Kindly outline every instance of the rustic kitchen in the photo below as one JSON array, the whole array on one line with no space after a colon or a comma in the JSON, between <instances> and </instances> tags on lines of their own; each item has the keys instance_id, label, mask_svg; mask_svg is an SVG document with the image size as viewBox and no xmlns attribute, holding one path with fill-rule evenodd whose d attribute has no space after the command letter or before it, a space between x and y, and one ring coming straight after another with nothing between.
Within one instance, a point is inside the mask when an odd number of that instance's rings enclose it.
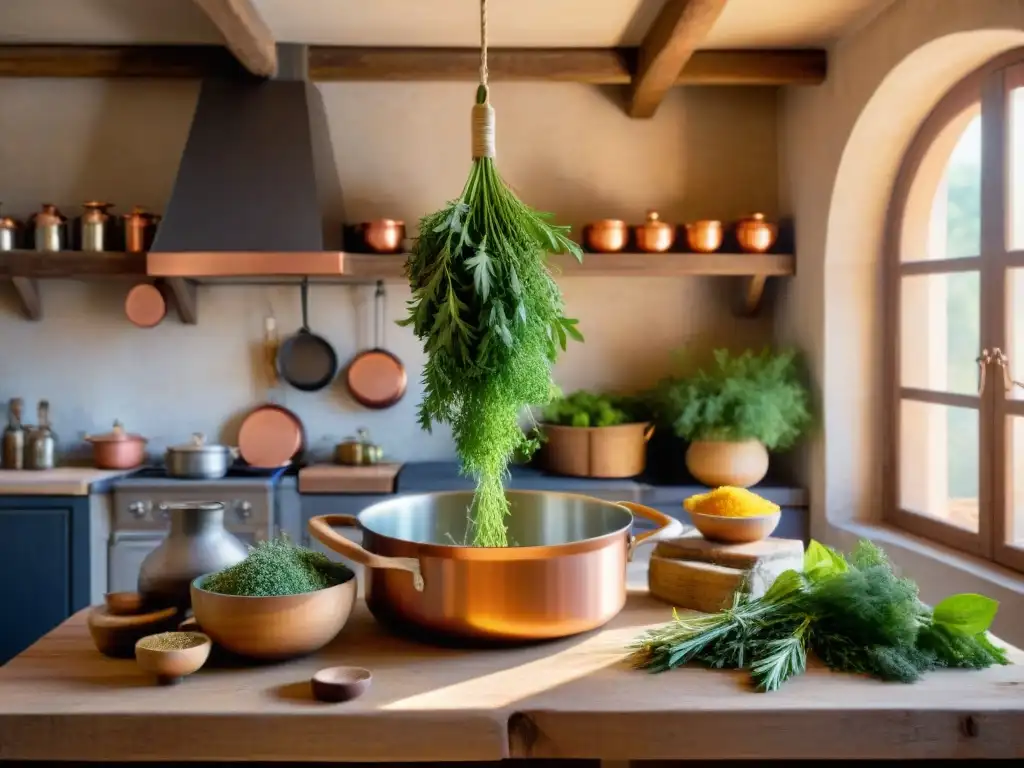
<instances>
[{"instance_id":1,"label":"rustic kitchen","mask_svg":"<svg viewBox=\"0 0 1024 768\"><path fill-rule=\"evenodd\" d=\"M1024 212L1014 187L1024 183L1024 132L1013 119L1024 87L1024 10L1016 0L945 0L941 16L924 0L456 0L333 4L316 0L7 0L0 10L0 404L5 410L0 456L0 761L494 762L508 759L611 761L700 759L1024 757L1024 621L1024 458L1024 330L1013 303L1024 300Z\"/></svg>"}]
</instances>

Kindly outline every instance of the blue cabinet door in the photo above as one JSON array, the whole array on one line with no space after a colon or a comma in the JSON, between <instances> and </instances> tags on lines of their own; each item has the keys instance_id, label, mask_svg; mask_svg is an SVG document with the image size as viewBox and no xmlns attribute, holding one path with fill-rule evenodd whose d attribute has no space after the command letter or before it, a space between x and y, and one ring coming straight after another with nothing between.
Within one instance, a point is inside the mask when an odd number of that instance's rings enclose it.
<instances>
[{"instance_id":1,"label":"blue cabinet door","mask_svg":"<svg viewBox=\"0 0 1024 768\"><path fill-rule=\"evenodd\" d=\"M0 664L5 663L74 613L89 604L89 510L87 497L34 497L0 497Z\"/></svg>"}]
</instances>

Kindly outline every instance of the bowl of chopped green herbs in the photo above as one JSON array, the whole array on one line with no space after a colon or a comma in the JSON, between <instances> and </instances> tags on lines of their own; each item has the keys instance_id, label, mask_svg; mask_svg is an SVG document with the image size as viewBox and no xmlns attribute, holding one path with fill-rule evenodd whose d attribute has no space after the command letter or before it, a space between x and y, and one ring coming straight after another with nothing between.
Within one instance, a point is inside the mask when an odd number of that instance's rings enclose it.
<instances>
[{"instance_id":1,"label":"bowl of chopped green herbs","mask_svg":"<svg viewBox=\"0 0 1024 768\"><path fill-rule=\"evenodd\" d=\"M252 549L244 561L220 571L197 578L191 584L192 605L197 623L215 643L238 655L258 659L284 659L312 653L333 640L344 626L350 614L356 595L355 574L343 565L330 560L323 554L294 544L285 539L262 542Z\"/></svg>"}]
</instances>

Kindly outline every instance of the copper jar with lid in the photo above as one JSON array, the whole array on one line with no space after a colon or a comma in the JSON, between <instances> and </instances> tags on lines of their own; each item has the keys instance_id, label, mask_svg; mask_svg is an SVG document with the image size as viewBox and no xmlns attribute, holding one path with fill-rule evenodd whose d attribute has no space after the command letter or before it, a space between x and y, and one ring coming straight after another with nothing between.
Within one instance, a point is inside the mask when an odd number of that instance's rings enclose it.
<instances>
[{"instance_id":1,"label":"copper jar with lid","mask_svg":"<svg viewBox=\"0 0 1024 768\"><path fill-rule=\"evenodd\" d=\"M763 213L754 213L750 217L740 220L736 226L736 235L739 246L744 252L763 253L769 250L776 241L778 230L776 225L767 221Z\"/></svg>"},{"instance_id":2,"label":"copper jar with lid","mask_svg":"<svg viewBox=\"0 0 1024 768\"><path fill-rule=\"evenodd\" d=\"M65 218L54 204L46 203L41 206L41 210L32 216L30 220L33 233L33 243L35 251L48 252L62 251L66 245Z\"/></svg>"},{"instance_id":3,"label":"copper jar with lid","mask_svg":"<svg viewBox=\"0 0 1024 768\"><path fill-rule=\"evenodd\" d=\"M358 228L364 243L368 249L375 253L388 254L401 252L406 235L405 225L403 221L390 219L379 219L361 223Z\"/></svg>"},{"instance_id":4,"label":"copper jar with lid","mask_svg":"<svg viewBox=\"0 0 1024 768\"><path fill-rule=\"evenodd\" d=\"M13 218L0 215L0 251L10 251L15 250L18 246L19 234L21 227L20 222Z\"/></svg>"},{"instance_id":5,"label":"copper jar with lid","mask_svg":"<svg viewBox=\"0 0 1024 768\"><path fill-rule=\"evenodd\" d=\"M603 219L588 224L583 228L584 243L590 251L610 253L622 251L628 242L628 227L625 221L613 219Z\"/></svg>"},{"instance_id":6,"label":"copper jar with lid","mask_svg":"<svg viewBox=\"0 0 1024 768\"><path fill-rule=\"evenodd\" d=\"M83 204L84 213L78 219L77 225L79 249L88 252L101 252L110 250L112 229L111 224L112 218L108 211L112 204L98 201L88 201Z\"/></svg>"},{"instance_id":7,"label":"copper jar with lid","mask_svg":"<svg viewBox=\"0 0 1024 768\"><path fill-rule=\"evenodd\" d=\"M676 231L675 226L662 221L657 211L648 211L645 223L634 228L636 242L639 250L646 252L664 252L670 249L675 241Z\"/></svg>"},{"instance_id":8,"label":"copper jar with lid","mask_svg":"<svg viewBox=\"0 0 1024 768\"><path fill-rule=\"evenodd\" d=\"M144 207L134 206L130 212L123 215L125 232L125 251L133 253L140 253L148 250L151 246L160 217L148 211Z\"/></svg>"},{"instance_id":9,"label":"copper jar with lid","mask_svg":"<svg viewBox=\"0 0 1024 768\"><path fill-rule=\"evenodd\" d=\"M139 435L127 433L120 421L115 421L111 432L99 435L86 435L85 440L93 446L93 462L95 467L101 469L132 469L141 465L145 459L146 438Z\"/></svg>"}]
</instances>

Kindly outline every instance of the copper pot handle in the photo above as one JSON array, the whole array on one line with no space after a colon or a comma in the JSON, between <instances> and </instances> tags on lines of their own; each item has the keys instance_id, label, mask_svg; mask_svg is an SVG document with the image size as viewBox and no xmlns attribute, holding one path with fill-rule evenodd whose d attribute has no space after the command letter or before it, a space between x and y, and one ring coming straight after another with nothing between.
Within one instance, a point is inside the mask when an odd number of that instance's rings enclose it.
<instances>
[{"instance_id":1,"label":"copper pot handle","mask_svg":"<svg viewBox=\"0 0 1024 768\"><path fill-rule=\"evenodd\" d=\"M415 558L389 557L372 553L334 531L333 527L346 527L359 528L359 521L355 516L338 514L315 516L308 521L308 531L325 546L359 564L372 568L402 570L410 572L413 576L413 583L416 591L422 592L425 586L419 561Z\"/></svg>"},{"instance_id":2,"label":"copper pot handle","mask_svg":"<svg viewBox=\"0 0 1024 768\"><path fill-rule=\"evenodd\" d=\"M683 524L678 520L647 506L627 501L621 501L616 503L630 510L633 515L654 523L659 527L654 530L642 533L635 536L631 535L627 553L628 559L631 560L636 547L642 544L653 543L660 540L679 537L683 531Z\"/></svg>"},{"instance_id":3,"label":"copper pot handle","mask_svg":"<svg viewBox=\"0 0 1024 768\"><path fill-rule=\"evenodd\" d=\"M649 441L653 435L655 431L655 425L651 424L645 428L644 437L644 441L645 443Z\"/></svg>"}]
</instances>

